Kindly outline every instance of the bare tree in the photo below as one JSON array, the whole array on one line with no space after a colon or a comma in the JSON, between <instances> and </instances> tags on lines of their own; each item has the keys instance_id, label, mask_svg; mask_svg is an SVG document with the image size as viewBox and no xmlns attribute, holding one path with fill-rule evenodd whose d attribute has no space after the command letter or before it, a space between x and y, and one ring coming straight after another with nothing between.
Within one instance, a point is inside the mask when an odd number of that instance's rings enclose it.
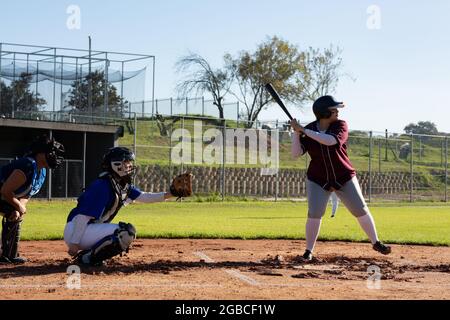
<instances>
[{"instance_id":1,"label":"bare tree","mask_svg":"<svg viewBox=\"0 0 450 320\"><path fill-rule=\"evenodd\" d=\"M195 96L203 95L206 92L210 93L213 99L213 104L217 106L220 119L224 119L224 108L223 104L224 98L229 91L233 80L233 75L231 71L227 69L213 69L209 63L204 58L197 54L191 53L189 55L182 57L177 61L176 66L177 72L185 74L184 78L177 83L176 90L180 97L185 97L190 96L193 91Z\"/></svg>"},{"instance_id":2,"label":"bare tree","mask_svg":"<svg viewBox=\"0 0 450 320\"><path fill-rule=\"evenodd\" d=\"M299 88L303 88L299 92L299 101L314 101L319 97L324 95L333 93L338 83L340 76L339 70L342 65L342 59L340 55L343 51L338 47L335 48L331 45L330 47L322 50L309 47L307 51L303 52L302 56L304 72L300 72L296 73L295 80Z\"/></svg>"},{"instance_id":3,"label":"bare tree","mask_svg":"<svg viewBox=\"0 0 450 320\"><path fill-rule=\"evenodd\" d=\"M252 126L257 119L261 111L269 107L273 101L269 94L264 90L264 84L271 82L284 100L300 107L306 102L326 93L332 92L335 88L339 78L338 70L341 65L340 52L338 47L335 51L332 47L323 51L311 48L307 51L303 52L296 46L275 36L260 44L254 52L242 51L235 60L229 54L225 56L226 66L236 74L238 93L231 92L244 106L243 115L246 119L248 128Z\"/></svg>"}]
</instances>

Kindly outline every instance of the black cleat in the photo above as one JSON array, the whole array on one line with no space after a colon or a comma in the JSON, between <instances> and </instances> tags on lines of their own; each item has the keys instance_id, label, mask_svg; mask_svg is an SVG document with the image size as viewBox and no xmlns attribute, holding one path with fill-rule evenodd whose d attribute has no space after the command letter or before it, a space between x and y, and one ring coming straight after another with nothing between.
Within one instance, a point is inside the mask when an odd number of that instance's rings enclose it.
<instances>
[{"instance_id":1,"label":"black cleat","mask_svg":"<svg viewBox=\"0 0 450 320\"><path fill-rule=\"evenodd\" d=\"M373 246L373 248L374 250L379 252L385 255L391 253L391 247L385 245L379 241L377 241Z\"/></svg>"},{"instance_id":2,"label":"black cleat","mask_svg":"<svg viewBox=\"0 0 450 320\"><path fill-rule=\"evenodd\" d=\"M0 263L18 264L23 264L27 262L28 260L25 258L21 257L9 258L5 256L1 256L0 259Z\"/></svg>"},{"instance_id":3,"label":"black cleat","mask_svg":"<svg viewBox=\"0 0 450 320\"><path fill-rule=\"evenodd\" d=\"M84 250L82 251L81 251L75 256L74 261L77 264L83 266L94 266L96 267L105 265L106 264L102 261L95 262L91 261L91 254L90 250Z\"/></svg>"},{"instance_id":4,"label":"black cleat","mask_svg":"<svg viewBox=\"0 0 450 320\"><path fill-rule=\"evenodd\" d=\"M303 253L302 258L306 260L307 261L311 261L313 257L312 254L313 253L309 250L305 250L304 255Z\"/></svg>"}]
</instances>

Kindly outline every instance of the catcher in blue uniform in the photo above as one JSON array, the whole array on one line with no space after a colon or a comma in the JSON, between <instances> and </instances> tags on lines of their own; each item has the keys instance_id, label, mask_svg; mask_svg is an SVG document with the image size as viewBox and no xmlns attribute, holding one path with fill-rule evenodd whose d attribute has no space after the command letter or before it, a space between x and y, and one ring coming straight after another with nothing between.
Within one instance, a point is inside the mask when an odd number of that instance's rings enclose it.
<instances>
[{"instance_id":1,"label":"catcher in blue uniform","mask_svg":"<svg viewBox=\"0 0 450 320\"><path fill-rule=\"evenodd\" d=\"M24 215L27 211L26 206L29 199L38 193L45 182L48 168L55 169L63 162L64 146L60 143L44 135L39 137L32 144L29 152L23 157L15 160L0 168L0 215L3 217L2 222L2 253L0 257L0 262L7 263L22 263L27 262L25 258L19 256L18 250L18 246L20 238L21 225Z\"/></svg>"},{"instance_id":2,"label":"catcher in blue uniform","mask_svg":"<svg viewBox=\"0 0 450 320\"><path fill-rule=\"evenodd\" d=\"M70 212L64 232L64 239L68 247L68 253L75 258L76 263L87 265L102 265L104 261L129 250L130 245L136 237L136 229L132 224L123 222L116 224L111 222L122 207L135 201L143 203L161 202L171 197L184 197L192 195L192 175L188 173L177 176L173 181L170 188L170 192L151 193L143 192L136 187L132 183L136 168L134 164L135 156L129 149L122 147L112 148L104 155L102 165L103 171L99 176L79 197L77 206Z\"/></svg>"}]
</instances>

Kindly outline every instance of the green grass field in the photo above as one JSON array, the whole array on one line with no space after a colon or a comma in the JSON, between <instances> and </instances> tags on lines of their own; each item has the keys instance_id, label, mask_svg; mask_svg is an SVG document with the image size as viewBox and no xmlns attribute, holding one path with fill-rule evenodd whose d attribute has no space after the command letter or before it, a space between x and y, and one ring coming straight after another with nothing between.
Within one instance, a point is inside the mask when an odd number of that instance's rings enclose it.
<instances>
[{"instance_id":1,"label":"green grass field","mask_svg":"<svg viewBox=\"0 0 450 320\"><path fill-rule=\"evenodd\" d=\"M304 230L307 212L307 203L291 202L272 202L251 201L247 202L183 202L172 202L153 204L133 204L123 209L113 222L126 221L135 225L141 238L224 238L247 239L304 239ZM398 204L374 204L370 206L381 239L389 243L409 244L450 245L450 205L424 204L416 205ZM75 205L75 201L31 201L23 226L22 240L62 239L65 221L69 211ZM320 240L367 241L355 218L341 205L335 218L330 218L327 212L321 227Z\"/></svg>"}]
</instances>

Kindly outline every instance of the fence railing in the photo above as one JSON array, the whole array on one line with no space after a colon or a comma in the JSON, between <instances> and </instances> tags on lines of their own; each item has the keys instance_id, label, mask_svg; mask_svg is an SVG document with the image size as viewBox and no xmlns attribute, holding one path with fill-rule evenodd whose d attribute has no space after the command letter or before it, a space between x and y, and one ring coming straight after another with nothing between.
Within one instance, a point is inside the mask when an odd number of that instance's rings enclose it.
<instances>
[{"instance_id":1,"label":"fence railing","mask_svg":"<svg viewBox=\"0 0 450 320\"><path fill-rule=\"evenodd\" d=\"M127 118L98 117L105 123L123 126L124 134L118 141L119 145L128 147L135 151L139 170L135 183L144 190L153 192L167 190L173 174L190 169L195 175L194 190L198 195L216 193L223 198L229 196L256 197L272 199L289 198L304 198L306 194L306 173L310 160L308 155L294 161L291 156L291 135L285 122L256 122L251 129L245 123L208 117L194 116L138 117L136 113L129 113ZM368 201L448 201L448 136L417 135L399 134L389 132L359 131L351 132L347 143L350 160L356 169L363 193ZM53 172L51 181L41 192L40 197L77 197L81 191L83 164L81 160L67 160L64 165ZM55 121L82 122L93 117L85 115L67 115L51 113L38 113L41 117ZM268 170L271 164L264 163L259 156L259 148L263 143L267 143L267 155L278 148L277 170ZM229 148L225 144L226 133L239 131L247 135L240 147L236 144ZM258 155L256 163L251 161L252 150ZM249 140L252 135L258 138L253 146ZM177 152L185 155L176 161L175 157ZM237 158L242 155L245 162L238 163ZM206 156L216 160L215 162L205 161ZM262 141L259 135L262 131L266 133ZM233 162L227 161L232 153ZM278 144L273 144L275 137Z\"/></svg>"},{"instance_id":2,"label":"fence railing","mask_svg":"<svg viewBox=\"0 0 450 320\"><path fill-rule=\"evenodd\" d=\"M194 189L198 194L216 193L223 198L230 196L256 197L277 199L282 198L304 198L306 194L306 173L310 160L308 155L294 161L291 156L291 135L285 122L259 122L251 128L245 128L244 124L231 121L194 117L173 116L162 120L152 119L137 119L133 125L133 129L119 140L119 144L135 150L140 170L135 183L145 190L155 192L167 188L174 174L188 169L196 174ZM356 169L363 193L368 201L448 201L448 136L436 136L399 134L388 132L350 132L348 143L348 153L353 165ZM261 174L267 166L260 161L249 163L251 145L237 151L246 154L246 162L242 164L225 162L207 163L201 160L217 139L209 139L212 135L219 138L222 133L230 129L235 130L240 129L247 133L254 132L257 137L259 131L266 131L270 135L278 136L279 158L278 169L273 175ZM173 158L175 152L180 152L181 145L185 148L183 152L191 154L187 161L175 162ZM226 159L231 149L224 147L223 152L218 148L219 155L217 159ZM196 122L201 122L201 128L196 127ZM233 157L237 157L236 151Z\"/></svg>"}]
</instances>

